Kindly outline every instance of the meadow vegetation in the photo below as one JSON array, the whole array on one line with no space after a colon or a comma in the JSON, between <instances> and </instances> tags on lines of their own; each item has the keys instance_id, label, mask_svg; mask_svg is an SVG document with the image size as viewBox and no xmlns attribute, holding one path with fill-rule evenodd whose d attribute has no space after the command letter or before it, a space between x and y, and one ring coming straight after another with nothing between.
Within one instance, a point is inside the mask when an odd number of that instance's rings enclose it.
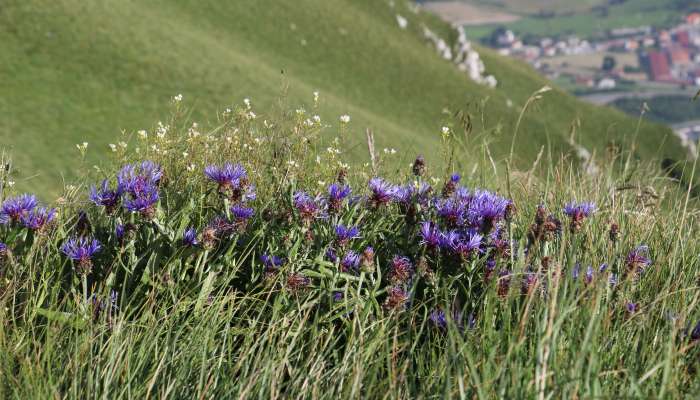
<instances>
[{"instance_id":1,"label":"meadow vegetation","mask_svg":"<svg viewBox=\"0 0 700 400\"><path fill-rule=\"evenodd\" d=\"M568 156L549 151L524 170L510 161L493 159L484 137L463 135L460 121L446 120L437 134L438 152L430 161L416 154L397 153L364 143L370 162L353 164L348 142L355 123L353 114L326 118L317 96L305 110L284 107L260 109L249 100L221 113L209 124L195 124L181 96L175 97L172 115L153 130L122 138L130 147L116 146L113 165L93 171L63 189L55 210L42 207L34 197L3 188L0 210L0 264L0 398L446 398L574 398L613 397L675 398L700 394L697 376L700 343L698 214L687 188L658 173L656 164L634 157L634 140L594 157L599 169L593 175ZM12 179L13 171L3 171L2 182Z\"/></svg>"}]
</instances>

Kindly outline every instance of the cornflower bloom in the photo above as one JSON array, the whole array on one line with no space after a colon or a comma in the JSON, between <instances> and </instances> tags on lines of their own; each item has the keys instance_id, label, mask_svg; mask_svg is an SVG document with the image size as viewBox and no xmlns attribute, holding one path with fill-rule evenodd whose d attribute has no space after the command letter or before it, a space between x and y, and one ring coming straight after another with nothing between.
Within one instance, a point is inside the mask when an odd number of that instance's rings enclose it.
<instances>
[{"instance_id":1,"label":"cornflower bloom","mask_svg":"<svg viewBox=\"0 0 700 400\"><path fill-rule=\"evenodd\" d=\"M340 264L340 271L344 273L353 271L357 271L360 264L360 255L353 251L348 251L343 258Z\"/></svg>"},{"instance_id":2,"label":"cornflower bloom","mask_svg":"<svg viewBox=\"0 0 700 400\"><path fill-rule=\"evenodd\" d=\"M537 276L538 275L533 272L526 272L523 277L522 280L521 292L524 296L525 295L529 294L534 288L536 283L537 283Z\"/></svg>"},{"instance_id":3,"label":"cornflower bloom","mask_svg":"<svg viewBox=\"0 0 700 400\"><path fill-rule=\"evenodd\" d=\"M652 264L652 260L649 257L649 248L645 245L641 245L632 250L627 256L625 260L627 272L636 274L638 276L644 273L645 269Z\"/></svg>"},{"instance_id":4,"label":"cornflower bloom","mask_svg":"<svg viewBox=\"0 0 700 400\"><path fill-rule=\"evenodd\" d=\"M329 210L333 212L337 212L341 210L344 201L351 193L351 189L348 185L343 185L336 183L332 183L328 188L328 202Z\"/></svg>"},{"instance_id":5,"label":"cornflower bloom","mask_svg":"<svg viewBox=\"0 0 700 400\"><path fill-rule=\"evenodd\" d=\"M117 182L118 184L117 191L124 193L129 193L134 197L138 196L140 192L146 190L152 186L159 186L163 175L161 167L152 161L147 160L137 164L127 164L121 169L117 176Z\"/></svg>"},{"instance_id":6,"label":"cornflower bloom","mask_svg":"<svg viewBox=\"0 0 700 400\"><path fill-rule=\"evenodd\" d=\"M429 315L429 319L431 322L437 329L444 330L447 328L447 318L445 312L441 309L433 309Z\"/></svg>"},{"instance_id":7,"label":"cornflower bloom","mask_svg":"<svg viewBox=\"0 0 700 400\"><path fill-rule=\"evenodd\" d=\"M199 242L197 238L197 233L195 229L193 228L188 228L183 234L183 236L182 241L185 246L189 247L193 247L198 246Z\"/></svg>"},{"instance_id":8,"label":"cornflower bloom","mask_svg":"<svg viewBox=\"0 0 700 400\"><path fill-rule=\"evenodd\" d=\"M336 251L331 247L327 249L324 255L325 258L329 261L333 263L335 263L338 259L338 257Z\"/></svg>"},{"instance_id":9,"label":"cornflower bloom","mask_svg":"<svg viewBox=\"0 0 700 400\"><path fill-rule=\"evenodd\" d=\"M356 239L360 237L359 233L359 229L355 226L347 227L341 224L335 225L335 242L341 247L346 247L351 240Z\"/></svg>"},{"instance_id":10,"label":"cornflower bloom","mask_svg":"<svg viewBox=\"0 0 700 400\"><path fill-rule=\"evenodd\" d=\"M245 230L247 226L249 221L253 216L255 212L253 208L247 207L240 204L235 204L237 205L232 206L230 210L234 218L234 223L237 228L241 232Z\"/></svg>"},{"instance_id":11,"label":"cornflower bloom","mask_svg":"<svg viewBox=\"0 0 700 400\"><path fill-rule=\"evenodd\" d=\"M156 210L155 206L159 199L158 188L152 184L146 184L139 187L138 191L132 193L132 198L124 200L124 207L131 212L137 212L147 219L152 219L155 215Z\"/></svg>"},{"instance_id":12,"label":"cornflower bloom","mask_svg":"<svg viewBox=\"0 0 700 400\"><path fill-rule=\"evenodd\" d=\"M0 207L0 224L8 224L12 222L20 222L22 216L33 210L38 204L35 195L23 194L16 197L10 198L4 201Z\"/></svg>"},{"instance_id":13,"label":"cornflower bloom","mask_svg":"<svg viewBox=\"0 0 700 400\"><path fill-rule=\"evenodd\" d=\"M438 202L435 207L438 216L442 218L448 227L462 227L465 223L465 217L467 210L463 202L455 198L450 198Z\"/></svg>"},{"instance_id":14,"label":"cornflower bloom","mask_svg":"<svg viewBox=\"0 0 700 400\"><path fill-rule=\"evenodd\" d=\"M490 233L497 222L504 218L506 209L510 201L488 191L478 191L473 194L472 199L470 203L468 212L471 225L476 228L480 229L482 233Z\"/></svg>"},{"instance_id":15,"label":"cornflower bloom","mask_svg":"<svg viewBox=\"0 0 700 400\"><path fill-rule=\"evenodd\" d=\"M228 194L233 201L240 201L244 193L248 186L248 181L247 172L243 166L239 164L232 164L227 162L223 166L211 165L205 167L204 174L211 180L218 184L218 191L223 194Z\"/></svg>"},{"instance_id":16,"label":"cornflower bloom","mask_svg":"<svg viewBox=\"0 0 700 400\"><path fill-rule=\"evenodd\" d=\"M323 210L318 199L313 198L303 191L298 191L293 196L293 203L303 222L310 224L314 219L323 217Z\"/></svg>"},{"instance_id":17,"label":"cornflower bloom","mask_svg":"<svg viewBox=\"0 0 700 400\"><path fill-rule=\"evenodd\" d=\"M471 232L461 236L459 240L454 244L453 250L463 258L468 259L473 256L480 251L480 247L483 239L483 236L475 232Z\"/></svg>"},{"instance_id":18,"label":"cornflower bloom","mask_svg":"<svg viewBox=\"0 0 700 400\"><path fill-rule=\"evenodd\" d=\"M639 311L639 305L640 304L631 302L627 301L625 305L626 310L629 314L633 314Z\"/></svg>"},{"instance_id":19,"label":"cornflower bloom","mask_svg":"<svg viewBox=\"0 0 700 400\"><path fill-rule=\"evenodd\" d=\"M570 217L570 231L573 233L580 231L583 221L597 211L595 203L589 202L578 203L574 202L569 202L571 203L566 204L563 210L564 213Z\"/></svg>"},{"instance_id":20,"label":"cornflower bloom","mask_svg":"<svg viewBox=\"0 0 700 400\"><path fill-rule=\"evenodd\" d=\"M434 250L440 247L442 240L443 234L433 222L426 221L426 222L421 223L420 230L421 239L420 244L426 246L430 249Z\"/></svg>"},{"instance_id":21,"label":"cornflower bloom","mask_svg":"<svg viewBox=\"0 0 700 400\"><path fill-rule=\"evenodd\" d=\"M369 186L371 193L369 199L371 205L375 208L385 205L389 203L396 192L396 187L386 182L382 178L374 177L369 182Z\"/></svg>"},{"instance_id":22,"label":"cornflower bloom","mask_svg":"<svg viewBox=\"0 0 700 400\"><path fill-rule=\"evenodd\" d=\"M54 209L49 209L42 207L40 208L36 208L26 213L21 216L21 221L24 226L29 229L40 232L45 230L55 220L56 210Z\"/></svg>"},{"instance_id":23,"label":"cornflower bloom","mask_svg":"<svg viewBox=\"0 0 700 400\"><path fill-rule=\"evenodd\" d=\"M264 253L264 254L260 256L260 259L263 264L265 273L268 277L277 273L280 267L284 264L284 260L280 257L275 255L269 255L268 253Z\"/></svg>"},{"instance_id":24,"label":"cornflower bloom","mask_svg":"<svg viewBox=\"0 0 700 400\"><path fill-rule=\"evenodd\" d=\"M91 272L93 264L92 260L93 256L101 250L101 246L100 242L94 239L89 239L84 237L68 239L61 248L61 251L68 257L77 263L76 270L80 275L86 275Z\"/></svg>"},{"instance_id":25,"label":"cornflower bloom","mask_svg":"<svg viewBox=\"0 0 700 400\"><path fill-rule=\"evenodd\" d=\"M99 189L93 185L90 190L89 198L95 205L104 207L108 215L111 215L118 207L121 201L123 188L118 185L116 189L111 189L109 186L109 181L104 179Z\"/></svg>"}]
</instances>

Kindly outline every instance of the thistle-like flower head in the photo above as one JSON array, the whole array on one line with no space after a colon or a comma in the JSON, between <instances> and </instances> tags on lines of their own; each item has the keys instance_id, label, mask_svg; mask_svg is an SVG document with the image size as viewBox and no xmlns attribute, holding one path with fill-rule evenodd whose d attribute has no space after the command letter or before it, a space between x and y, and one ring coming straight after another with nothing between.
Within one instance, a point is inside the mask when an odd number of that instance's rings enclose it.
<instances>
[{"instance_id":1,"label":"thistle-like flower head","mask_svg":"<svg viewBox=\"0 0 700 400\"><path fill-rule=\"evenodd\" d=\"M22 216L28 213L37 207L38 202L34 195L27 194L23 194L16 197L10 198L5 200L0 207L0 223L5 224L12 222L20 222Z\"/></svg>"},{"instance_id":2,"label":"thistle-like flower head","mask_svg":"<svg viewBox=\"0 0 700 400\"><path fill-rule=\"evenodd\" d=\"M61 251L72 260L77 263L76 269L81 274L89 274L92 268L92 259L94 255L100 251L102 247L99 241L95 239L90 239L83 237L71 238L66 241L61 248Z\"/></svg>"},{"instance_id":3,"label":"thistle-like flower head","mask_svg":"<svg viewBox=\"0 0 700 400\"><path fill-rule=\"evenodd\" d=\"M24 226L29 229L36 231L42 231L48 227L55 219L56 213L56 209L50 209L43 207L39 207L41 208L36 208L21 216L21 221Z\"/></svg>"}]
</instances>

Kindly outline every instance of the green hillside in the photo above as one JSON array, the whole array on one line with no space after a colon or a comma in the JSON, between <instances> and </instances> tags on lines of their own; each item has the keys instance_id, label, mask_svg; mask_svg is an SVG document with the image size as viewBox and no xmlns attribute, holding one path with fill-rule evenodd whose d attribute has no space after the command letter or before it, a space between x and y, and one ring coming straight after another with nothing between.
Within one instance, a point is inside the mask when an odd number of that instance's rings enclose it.
<instances>
[{"instance_id":1,"label":"green hillside","mask_svg":"<svg viewBox=\"0 0 700 400\"><path fill-rule=\"evenodd\" d=\"M250 96L256 111L262 114L283 95L290 106L311 108L313 90L321 92L321 114L327 124L336 125L340 114L352 115L351 130L358 157L366 158L362 144L365 127L373 128L379 146L395 147L408 157L420 151L430 159L440 140L440 126L447 122L445 110L468 109L473 114L475 133L494 133L491 151L495 158L508 154L513 127L528 96L547 83L527 66L482 50L488 72L500 81L495 91L473 83L451 63L440 58L422 36L424 23L446 38L450 30L430 15L416 14L404 3L375 0L299 0L287 2L268 0L152 0L147 2L132 0L8 0L0 6L0 133L4 147L11 152L18 170L18 187L55 195L63 177L72 178L76 169L104 161L120 131L152 130L152 121L169 116L169 100L181 92L194 120L206 122L217 118L213 110L221 110ZM550 144L555 152L570 150L566 140L573 120L581 119L579 143L590 149L603 149L609 142L634 132L635 121L618 112L587 105L558 90L551 92L523 119L516 152L523 165L535 158L542 145ZM640 134L640 156L683 156L678 144L668 140L669 130L645 123ZM75 144L89 142L87 164L82 163ZM408 19L408 29L402 31L395 20L398 13ZM477 105L484 104L484 113L480 115Z\"/></svg>"}]
</instances>

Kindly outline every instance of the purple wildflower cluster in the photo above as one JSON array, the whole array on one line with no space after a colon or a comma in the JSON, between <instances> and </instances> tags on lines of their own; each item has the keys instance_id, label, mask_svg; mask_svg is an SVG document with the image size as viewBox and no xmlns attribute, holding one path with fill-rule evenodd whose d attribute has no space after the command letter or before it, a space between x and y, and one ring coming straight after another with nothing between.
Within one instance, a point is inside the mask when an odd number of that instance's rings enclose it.
<instances>
[{"instance_id":1,"label":"purple wildflower cluster","mask_svg":"<svg viewBox=\"0 0 700 400\"><path fill-rule=\"evenodd\" d=\"M205 168L204 173L206 177L218 184L218 189L221 194L226 195L234 202L243 201L251 201L256 199L255 190L254 186L249 183L248 174L244 167L239 164L234 164L227 162L221 166L215 165L210 165Z\"/></svg>"},{"instance_id":2,"label":"purple wildflower cluster","mask_svg":"<svg viewBox=\"0 0 700 400\"><path fill-rule=\"evenodd\" d=\"M38 206L38 201L34 195L27 194L23 194L16 197L10 198L5 200L0 207L0 224L8 225L18 223L27 228L36 232L43 232L50 227L55 220L56 214L56 210Z\"/></svg>"},{"instance_id":3,"label":"purple wildflower cluster","mask_svg":"<svg viewBox=\"0 0 700 400\"><path fill-rule=\"evenodd\" d=\"M81 275L88 275L92 270L93 264L92 260L93 256L101 250L102 246L100 242L96 240L83 237L71 238L66 241L61 248L61 250L65 255L76 263L76 271Z\"/></svg>"},{"instance_id":4,"label":"purple wildflower cluster","mask_svg":"<svg viewBox=\"0 0 700 400\"><path fill-rule=\"evenodd\" d=\"M92 186L90 190L89 198L96 205L104 208L108 215L114 214L121 203L126 210L135 213L140 213L145 219L153 219L156 211L156 205L160 199L159 188L163 175L162 168L157 164L148 160L135 164L126 164L117 175L117 183L116 188L111 188L108 180L103 180L100 187Z\"/></svg>"}]
</instances>

